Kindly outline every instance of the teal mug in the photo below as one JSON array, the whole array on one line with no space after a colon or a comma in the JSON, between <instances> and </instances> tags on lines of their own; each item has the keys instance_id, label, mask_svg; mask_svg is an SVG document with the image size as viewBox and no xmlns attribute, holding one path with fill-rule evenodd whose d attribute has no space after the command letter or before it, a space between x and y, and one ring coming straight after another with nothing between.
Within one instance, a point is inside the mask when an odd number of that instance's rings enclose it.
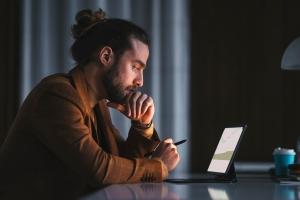
<instances>
[{"instance_id":1,"label":"teal mug","mask_svg":"<svg viewBox=\"0 0 300 200\"><path fill-rule=\"evenodd\" d=\"M285 177L289 175L288 169L288 165L293 164L294 164L296 152L292 149L280 148L281 147L274 149L273 153L273 157L275 166L275 175L281 177Z\"/></svg>"}]
</instances>

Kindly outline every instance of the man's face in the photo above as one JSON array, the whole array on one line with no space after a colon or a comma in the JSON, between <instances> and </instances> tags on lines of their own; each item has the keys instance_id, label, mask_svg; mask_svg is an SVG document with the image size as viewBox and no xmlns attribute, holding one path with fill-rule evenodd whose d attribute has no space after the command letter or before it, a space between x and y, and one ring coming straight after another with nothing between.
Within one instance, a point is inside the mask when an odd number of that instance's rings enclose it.
<instances>
[{"instance_id":1,"label":"man's face","mask_svg":"<svg viewBox=\"0 0 300 200\"><path fill-rule=\"evenodd\" d=\"M136 39L131 39L132 48L127 50L122 54L118 60L116 60L109 70L106 73L104 77L104 84L106 88L108 95L108 99L113 102L122 103L125 97L132 92L136 91L138 88L143 86L143 72L147 62L149 54L149 49L147 45L140 41Z\"/></svg>"}]
</instances>

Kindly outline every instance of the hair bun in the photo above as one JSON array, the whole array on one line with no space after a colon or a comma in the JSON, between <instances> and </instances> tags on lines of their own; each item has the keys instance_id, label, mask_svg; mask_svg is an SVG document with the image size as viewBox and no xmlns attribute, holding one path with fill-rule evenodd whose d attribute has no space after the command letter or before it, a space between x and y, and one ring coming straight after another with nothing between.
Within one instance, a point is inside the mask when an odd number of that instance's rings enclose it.
<instances>
[{"instance_id":1,"label":"hair bun","mask_svg":"<svg viewBox=\"0 0 300 200\"><path fill-rule=\"evenodd\" d=\"M76 39L80 38L86 32L90 29L96 24L106 19L106 14L100 7L99 10L98 10L93 13L92 10L88 9L86 9L79 11L76 15L75 19L77 23L73 25L72 26L71 30L72 30L73 37Z\"/></svg>"}]
</instances>

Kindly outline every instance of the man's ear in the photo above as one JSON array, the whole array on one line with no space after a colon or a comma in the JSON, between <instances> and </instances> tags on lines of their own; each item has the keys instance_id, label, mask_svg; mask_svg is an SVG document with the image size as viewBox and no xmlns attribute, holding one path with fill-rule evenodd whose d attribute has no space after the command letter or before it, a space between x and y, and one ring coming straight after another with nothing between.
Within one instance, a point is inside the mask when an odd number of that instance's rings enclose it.
<instances>
[{"instance_id":1,"label":"man's ear","mask_svg":"<svg viewBox=\"0 0 300 200\"><path fill-rule=\"evenodd\" d=\"M113 62L113 51L110 47L106 46L104 47L99 51L98 58L101 64L105 66L111 66L111 65Z\"/></svg>"}]
</instances>

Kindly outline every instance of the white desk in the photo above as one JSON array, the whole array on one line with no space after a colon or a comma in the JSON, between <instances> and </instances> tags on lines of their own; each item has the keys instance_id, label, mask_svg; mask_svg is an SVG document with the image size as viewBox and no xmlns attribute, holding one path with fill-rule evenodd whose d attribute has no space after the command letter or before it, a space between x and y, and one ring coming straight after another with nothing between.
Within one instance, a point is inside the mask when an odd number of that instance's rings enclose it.
<instances>
[{"instance_id":1,"label":"white desk","mask_svg":"<svg viewBox=\"0 0 300 200\"><path fill-rule=\"evenodd\" d=\"M204 200L208 199L213 200L263 200L293 200L300 199L300 186L282 185L271 180L269 175L246 175L238 174L238 183L196 183L184 184L162 183L151 183L129 184L120 184L112 185L89 194L80 198L82 200L116 199L172 199L176 200L183 199L199 199Z\"/></svg>"}]
</instances>

